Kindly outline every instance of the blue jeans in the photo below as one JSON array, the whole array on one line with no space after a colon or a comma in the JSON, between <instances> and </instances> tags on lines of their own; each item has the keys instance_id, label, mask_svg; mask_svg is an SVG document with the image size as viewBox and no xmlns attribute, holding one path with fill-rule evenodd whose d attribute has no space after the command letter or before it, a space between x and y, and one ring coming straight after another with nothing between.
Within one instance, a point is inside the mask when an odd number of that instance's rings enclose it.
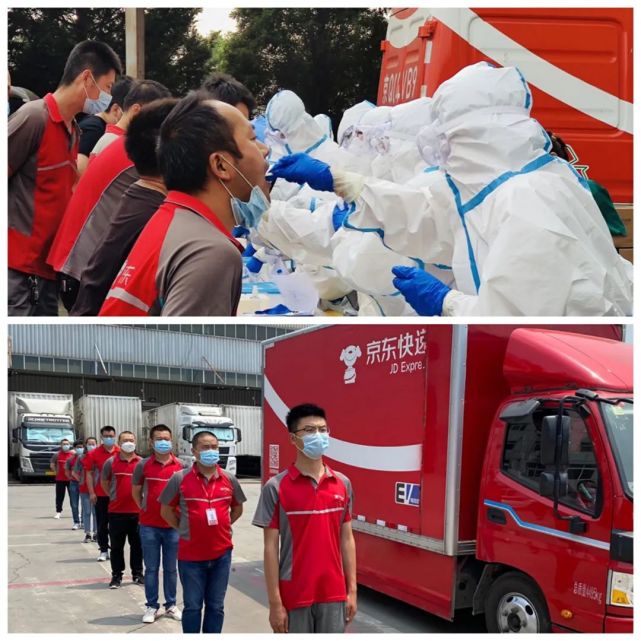
<instances>
[{"instance_id":1,"label":"blue jeans","mask_svg":"<svg viewBox=\"0 0 641 641\"><path fill-rule=\"evenodd\" d=\"M69 484L69 493L72 515L74 524L80 524L81 520L79 514L79 482L71 480Z\"/></svg>"},{"instance_id":2,"label":"blue jeans","mask_svg":"<svg viewBox=\"0 0 641 641\"><path fill-rule=\"evenodd\" d=\"M85 534L95 534L97 530L97 526L95 508L91 503L89 493L81 493L80 496L82 507L82 516L83 526Z\"/></svg>"},{"instance_id":3,"label":"blue jeans","mask_svg":"<svg viewBox=\"0 0 641 641\"><path fill-rule=\"evenodd\" d=\"M177 568L177 553L179 537L178 532L171 527L163 528L140 525L139 530L142 548L145 571L144 577L145 583L146 606L159 609L159 574L161 550L162 551L164 607L168 608L176 604Z\"/></svg>"},{"instance_id":4,"label":"blue jeans","mask_svg":"<svg viewBox=\"0 0 641 641\"><path fill-rule=\"evenodd\" d=\"M224 599L228 584L231 564L231 549L215 560L203 561L178 561L178 568L183 589L184 606L182 620L182 627L183 633L201 633L201 624L203 633L221 633L224 619ZM205 607L204 620L200 617L204 602Z\"/></svg>"}]
</instances>

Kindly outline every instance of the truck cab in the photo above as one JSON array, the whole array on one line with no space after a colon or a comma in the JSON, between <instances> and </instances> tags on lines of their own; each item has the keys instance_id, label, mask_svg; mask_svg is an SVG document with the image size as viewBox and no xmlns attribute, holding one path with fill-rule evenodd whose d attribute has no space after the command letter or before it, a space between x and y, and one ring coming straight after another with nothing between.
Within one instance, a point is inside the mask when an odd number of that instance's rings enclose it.
<instances>
[{"instance_id":1,"label":"truck cab","mask_svg":"<svg viewBox=\"0 0 641 641\"><path fill-rule=\"evenodd\" d=\"M24 413L19 426L13 429L12 438L13 448L16 459L14 473L17 479L21 481L34 477L52 476L56 473L50 470L49 464L53 454L59 450L61 440L66 438L72 443L76 438L76 430L73 424L71 416L61 416Z\"/></svg>"},{"instance_id":2,"label":"truck cab","mask_svg":"<svg viewBox=\"0 0 641 641\"><path fill-rule=\"evenodd\" d=\"M632 471L633 417L632 366L621 368L626 359L616 357L630 346L591 340L590 350L581 354L583 337L573 337L562 355L552 341L542 335L529 336L516 330L510 340L503 370L513 393L499 408L489 435L481 483L477 531L477 559L485 563L476 596L477 610L484 609L489 632L575 631L580 632L632 632L633 608L633 480Z\"/></svg>"},{"instance_id":3,"label":"truck cab","mask_svg":"<svg viewBox=\"0 0 641 641\"><path fill-rule=\"evenodd\" d=\"M237 474L236 444L241 440L240 430L236 427L231 419L222 415L222 409L213 407L210 412L199 411L197 415L183 411L181 416L180 439L178 446L178 455L182 460L191 464L194 460L191 451L191 442L197 433L203 431L211 431L216 435L219 441L220 460L219 465L230 473ZM188 409L186 405L183 410Z\"/></svg>"}]
</instances>

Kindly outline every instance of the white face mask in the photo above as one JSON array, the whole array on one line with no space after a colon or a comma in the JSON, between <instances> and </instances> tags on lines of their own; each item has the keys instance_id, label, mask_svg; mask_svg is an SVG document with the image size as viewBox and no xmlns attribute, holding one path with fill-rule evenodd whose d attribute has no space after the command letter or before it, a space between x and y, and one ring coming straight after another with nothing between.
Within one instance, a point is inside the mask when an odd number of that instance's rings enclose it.
<instances>
[{"instance_id":1,"label":"white face mask","mask_svg":"<svg viewBox=\"0 0 641 641\"><path fill-rule=\"evenodd\" d=\"M136 445L132 442L123 442L121 446L121 450L126 453L133 453L135 450Z\"/></svg>"},{"instance_id":2,"label":"white face mask","mask_svg":"<svg viewBox=\"0 0 641 641\"><path fill-rule=\"evenodd\" d=\"M97 84L93 74L91 74L92 80L100 92L97 99L93 99L89 98L86 88L84 89L87 96L83 108L83 112L90 115L95 115L103 112L107 110L112 99L110 94L100 88Z\"/></svg>"}]
</instances>

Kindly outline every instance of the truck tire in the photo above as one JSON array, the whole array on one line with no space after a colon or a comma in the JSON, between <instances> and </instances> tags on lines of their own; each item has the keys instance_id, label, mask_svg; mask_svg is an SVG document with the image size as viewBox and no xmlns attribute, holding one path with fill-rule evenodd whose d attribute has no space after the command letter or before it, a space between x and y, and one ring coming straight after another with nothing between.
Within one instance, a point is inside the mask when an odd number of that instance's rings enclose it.
<instances>
[{"instance_id":1,"label":"truck tire","mask_svg":"<svg viewBox=\"0 0 641 641\"><path fill-rule=\"evenodd\" d=\"M485 615L487 631L491 633L549 633L551 628L549 613L545 599L538 586L534 581L525 575L518 572L508 572L498 577L488 590L485 603Z\"/></svg>"}]
</instances>

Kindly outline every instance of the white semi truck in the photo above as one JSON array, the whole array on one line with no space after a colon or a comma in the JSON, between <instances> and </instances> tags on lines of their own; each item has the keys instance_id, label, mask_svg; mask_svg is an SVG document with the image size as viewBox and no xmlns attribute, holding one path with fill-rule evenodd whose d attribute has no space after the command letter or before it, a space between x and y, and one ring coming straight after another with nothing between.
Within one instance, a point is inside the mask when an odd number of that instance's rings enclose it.
<instances>
[{"instance_id":1,"label":"white semi truck","mask_svg":"<svg viewBox=\"0 0 641 641\"><path fill-rule=\"evenodd\" d=\"M237 461L236 457L237 445L241 440L241 432L234 424L233 420L224 414L223 406L192 403L175 402L143 412L145 431L144 453L148 452L147 443L150 429L156 424L166 424L172 431L174 441L177 445L176 453L180 459L188 463L194 462L191 450L191 442L196 433L206 430L211 431L218 437L220 454L220 466L235 475L237 471Z\"/></svg>"},{"instance_id":2,"label":"white semi truck","mask_svg":"<svg viewBox=\"0 0 641 641\"><path fill-rule=\"evenodd\" d=\"M59 449L61 440L65 438L72 442L78 438L78 431L74 423L73 395L23 392L8 392L8 429L10 458L9 463L10 469L18 480L25 483L28 479L49 477L54 475L49 466L52 455Z\"/></svg>"},{"instance_id":3,"label":"white semi truck","mask_svg":"<svg viewBox=\"0 0 641 641\"><path fill-rule=\"evenodd\" d=\"M142 403L140 397L95 395L84 395L75 402L75 415L78 429L83 438L94 437L100 441L100 429L107 425L114 427L117 434L126 430L135 434L139 452L145 446L143 430Z\"/></svg>"}]
</instances>

